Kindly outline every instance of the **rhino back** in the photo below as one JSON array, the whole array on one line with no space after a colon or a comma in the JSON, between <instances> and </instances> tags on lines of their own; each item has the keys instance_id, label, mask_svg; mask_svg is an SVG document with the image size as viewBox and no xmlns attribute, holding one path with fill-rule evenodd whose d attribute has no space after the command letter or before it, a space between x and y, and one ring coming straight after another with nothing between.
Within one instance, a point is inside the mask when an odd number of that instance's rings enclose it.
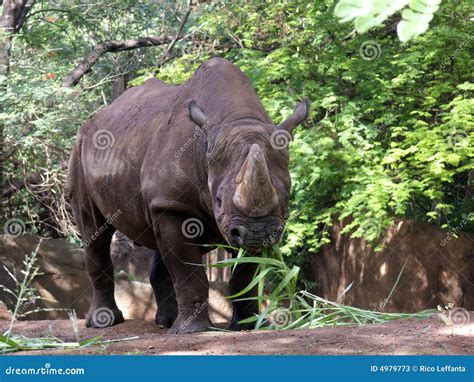
<instances>
[{"instance_id":1,"label":"rhino back","mask_svg":"<svg viewBox=\"0 0 474 382\"><path fill-rule=\"evenodd\" d=\"M144 158L155 135L159 135L173 98L179 90L175 87L167 85L156 79L146 81L144 85L127 90L113 103L84 124L80 130L77 142L80 147L76 147L79 153L83 173L88 194L104 216L112 215L120 209L120 216L114 220L114 226L132 238L141 235L149 226L146 217L146 209L143 201L140 176Z\"/></svg>"},{"instance_id":2,"label":"rhino back","mask_svg":"<svg viewBox=\"0 0 474 382\"><path fill-rule=\"evenodd\" d=\"M207 185L205 147L205 137L197 132L197 128L188 116L187 104L192 98L201 105L215 124L244 117L252 117L269 123L268 115L246 76L234 65L225 59L213 58L202 65L189 81L179 86L170 86L156 79L147 80L143 85L129 89L108 107L84 124L78 133L76 155L80 160L88 192L94 203L105 216L113 214L119 209L122 213L113 225L132 239L150 230L150 208L167 210L171 209L207 220L213 219L211 200ZM153 232L149 232L141 243L151 246Z\"/></svg>"}]
</instances>

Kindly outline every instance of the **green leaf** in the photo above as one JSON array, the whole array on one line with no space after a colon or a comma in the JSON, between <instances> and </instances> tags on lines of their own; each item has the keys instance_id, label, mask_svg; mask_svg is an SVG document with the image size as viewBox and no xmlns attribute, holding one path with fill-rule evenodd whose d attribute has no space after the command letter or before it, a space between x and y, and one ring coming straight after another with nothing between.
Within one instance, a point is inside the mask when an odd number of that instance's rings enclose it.
<instances>
[{"instance_id":1,"label":"green leaf","mask_svg":"<svg viewBox=\"0 0 474 382\"><path fill-rule=\"evenodd\" d=\"M340 22L346 22L351 20L358 16L365 13L364 9L367 9L367 3L361 0L347 1L349 0L341 0L336 6L334 10L334 14L341 19Z\"/></svg>"},{"instance_id":2,"label":"green leaf","mask_svg":"<svg viewBox=\"0 0 474 382\"><path fill-rule=\"evenodd\" d=\"M376 23L375 19L371 16L360 16L355 19L354 24L356 29L358 33L364 33L374 26L376 25Z\"/></svg>"},{"instance_id":3,"label":"green leaf","mask_svg":"<svg viewBox=\"0 0 474 382\"><path fill-rule=\"evenodd\" d=\"M401 42L406 42L417 36L425 31L428 27L428 23L422 23L419 21L410 21L402 20L397 27L397 33Z\"/></svg>"}]
</instances>

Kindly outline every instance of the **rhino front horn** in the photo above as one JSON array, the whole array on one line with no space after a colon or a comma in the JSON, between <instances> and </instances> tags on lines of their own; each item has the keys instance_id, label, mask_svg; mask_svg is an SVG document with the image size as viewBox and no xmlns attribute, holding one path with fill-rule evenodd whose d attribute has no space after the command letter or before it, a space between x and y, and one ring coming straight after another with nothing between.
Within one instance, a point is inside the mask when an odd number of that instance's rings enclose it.
<instances>
[{"instance_id":1,"label":"rhino front horn","mask_svg":"<svg viewBox=\"0 0 474 382\"><path fill-rule=\"evenodd\" d=\"M244 212L249 216L256 217L265 216L275 207L278 202L278 197L275 189L272 183L265 158L258 144L253 144L250 149L248 154L235 180L237 187L233 197L233 202L236 207Z\"/></svg>"}]
</instances>

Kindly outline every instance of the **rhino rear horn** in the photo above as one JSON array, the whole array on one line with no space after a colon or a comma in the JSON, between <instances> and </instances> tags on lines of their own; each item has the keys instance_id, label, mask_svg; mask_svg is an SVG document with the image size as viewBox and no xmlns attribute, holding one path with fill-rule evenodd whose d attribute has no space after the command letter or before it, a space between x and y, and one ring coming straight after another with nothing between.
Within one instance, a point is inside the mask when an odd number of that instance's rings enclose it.
<instances>
[{"instance_id":1,"label":"rhino rear horn","mask_svg":"<svg viewBox=\"0 0 474 382\"><path fill-rule=\"evenodd\" d=\"M233 196L233 202L236 207L243 211L249 216L258 217L267 215L278 203L278 197L275 189L272 183L265 158L258 144L253 144L250 149L248 154L240 170L235 179L237 187Z\"/></svg>"},{"instance_id":2,"label":"rhino rear horn","mask_svg":"<svg viewBox=\"0 0 474 382\"><path fill-rule=\"evenodd\" d=\"M308 117L310 104L308 99L305 98L295 107L292 115L278 125L278 128L283 129L291 133L293 129L304 121Z\"/></svg>"}]
</instances>

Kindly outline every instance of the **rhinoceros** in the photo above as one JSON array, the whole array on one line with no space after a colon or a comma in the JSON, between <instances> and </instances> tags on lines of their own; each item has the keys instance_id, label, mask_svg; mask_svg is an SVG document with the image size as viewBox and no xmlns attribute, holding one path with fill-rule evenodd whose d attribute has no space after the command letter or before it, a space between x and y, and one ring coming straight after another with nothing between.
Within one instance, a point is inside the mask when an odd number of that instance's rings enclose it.
<instances>
[{"instance_id":1,"label":"rhinoceros","mask_svg":"<svg viewBox=\"0 0 474 382\"><path fill-rule=\"evenodd\" d=\"M290 187L288 142L295 127L307 118L309 105L306 98L296 106L292 115L278 125L273 124L247 77L237 66L222 58L212 58L201 65L187 82L178 86L169 85L155 78L147 80L143 85L130 88L111 104L86 122L79 130L69 163L67 187L73 214L84 242L86 267L92 283L93 299L86 320L86 327L105 327L123 322L124 318L114 299L114 273L110 255L110 244L114 230L119 230L138 244L154 250L150 280L157 302L156 324L179 333L202 331L211 326L208 314L208 282L201 256L211 248L202 244L225 244L257 253L270 241L278 241L287 216ZM255 267L251 265L239 265L232 274L229 287L231 294L241 291L252 279ZM249 326L238 324L239 320L253 315L259 309L255 302L235 301L231 329L245 329ZM255 296L255 288L246 295Z\"/></svg>"}]
</instances>

